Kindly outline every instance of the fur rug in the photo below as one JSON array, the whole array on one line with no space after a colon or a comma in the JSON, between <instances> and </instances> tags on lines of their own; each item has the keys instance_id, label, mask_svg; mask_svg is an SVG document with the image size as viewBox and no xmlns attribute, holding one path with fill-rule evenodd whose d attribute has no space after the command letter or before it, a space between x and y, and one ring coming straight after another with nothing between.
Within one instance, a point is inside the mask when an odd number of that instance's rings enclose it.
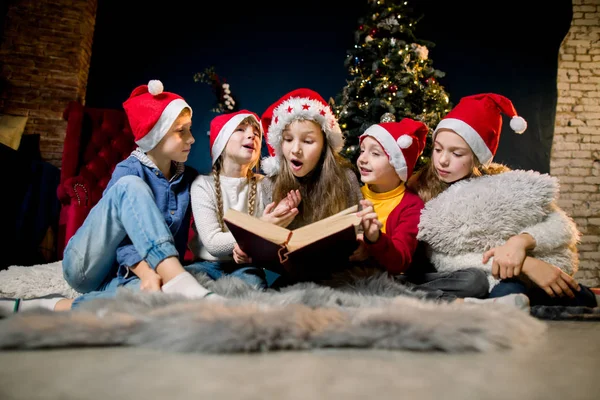
<instances>
[{"instance_id":1,"label":"fur rug","mask_svg":"<svg viewBox=\"0 0 600 400\"><path fill-rule=\"evenodd\" d=\"M0 271L0 297L29 299L43 297L50 295L56 295L68 298L74 298L79 296L80 294L69 286L63 277L62 270L62 261L32 266L10 266L7 270Z\"/></svg>"},{"instance_id":2,"label":"fur rug","mask_svg":"<svg viewBox=\"0 0 600 400\"><path fill-rule=\"evenodd\" d=\"M198 275L199 280L214 291L229 298L224 304L199 299L194 301L162 293L134 293L122 288L115 299L99 299L85 303L77 310L59 313L42 310L33 310L12 315L0 321L0 349L17 349L104 346L151 347L169 351L222 353L346 347L455 352L486 351L515 348L535 342L545 333L546 324L512 307L493 304L484 305L435 303L421 299L422 293L398 284L384 275L361 277L338 288L302 283L280 290L256 291L237 278L227 277L215 282ZM68 295L52 277L51 271L61 266L49 264L34 273L43 274L50 289L35 293L30 285L16 285L0 275L0 291L4 294L36 296L48 295L52 289Z\"/></svg>"}]
</instances>

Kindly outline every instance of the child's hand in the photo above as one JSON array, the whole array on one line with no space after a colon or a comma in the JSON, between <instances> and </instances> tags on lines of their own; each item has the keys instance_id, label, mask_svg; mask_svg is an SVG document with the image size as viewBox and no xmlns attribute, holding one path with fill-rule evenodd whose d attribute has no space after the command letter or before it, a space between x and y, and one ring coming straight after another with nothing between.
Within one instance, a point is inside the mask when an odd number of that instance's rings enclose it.
<instances>
[{"instance_id":1,"label":"child's hand","mask_svg":"<svg viewBox=\"0 0 600 400\"><path fill-rule=\"evenodd\" d=\"M140 286L141 291L147 291L152 292L157 291L161 291L162 283L162 278L158 274L154 272L153 274L147 274L142 278L140 278L141 281Z\"/></svg>"},{"instance_id":2,"label":"child's hand","mask_svg":"<svg viewBox=\"0 0 600 400\"><path fill-rule=\"evenodd\" d=\"M291 190L285 198L280 201L277 205L272 211L273 215L276 217L281 217L287 214L292 210L298 207L301 200L301 196L299 190Z\"/></svg>"},{"instance_id":3,"label":"child's hand","mask_svg":"<svg viewBox=\"0 0 600 400\"><path fill-rule=\"evenodd\" d=\"M147 262L142 260L137 264L129 268L131 271L140 278L140 289L144 291L160 291L162 286L162 278L151 268Z\"/></svg>"},{"instance_id":4,"label":"child's hand","mask_svg":"<svg viewBox=\"0 0 600 400\"><path fill-rule=\"evenodd\" d=\"M495 278L504 279L515 277L521 273L522 268L526 255L527 244L518 236L513 236L501 246L493 248L484 253L482 263L486 264L490 258L494 258L492 265L492 274Z\"/></svg>"},{"instance_id":5,"label":"child's hand","mask_svg":"<svg viewBox=\"0 0 600 400\"><path fill-rule=\"evenodd\" d=\"M360 203L363 209L357 213L357 216L361 217L361 224L363 228L363 234L366 239L370 242L374 243L379 239L380 235L380 230L384 225L379 221L373 205L370 201L366 200L361 200Z\"/></svg>"},{"instance_id":6,"label":"child's hand","mask_svg":"<svg viewBox=\"0 0 600 400\"><path fill-rule=\"evenodd\" d=\"M297 208L301 201L301 195L299 190L291 190L288 194L287 198L288 200L288 204L293 210L293 208Z\"/></svg>"},{"instance_id":7,"label":"child's hand","mask_svg":"<svg viewBox=\"0 0 600 400\"><path fill-rule=\"evenodd\" d=\"M358 262L363 261L367 259L369 255L367 250L367 246L363 239L363 234L358 234L357 237L357 241L359 242L359 246L358 247L351 256L350 255L349 261L353 261Z\"/></svg>"},{"instance_id":8,"label":"child's hand","mask_svg":"<svg viewBox=\"0 0 600 400\"><path fill-rule=\"evenodd\" d=\"M242 250L241 249L237 243L234 246L233 253L233 257L234 261L238 264L244 264L251 263L252 261L250 257Z\"/></svg>"},{"instance_id":9,"label":"child's hand","mask_svg":"<svg viewBox=\"0 0 600 400\"><path fill-rule=\"evenodd\" d=\"M540 260L535 259L531 259L532 263L526 264L523 268L523 273L533 282L547 293L551 297L562 297L567 296L571 298L575 297L573 291L579 291L582 289L575 279L557 267Z\"/></svg>"},{"instance_id":10,"label":"child's hand","mask_svg":"<svg viewBox=\"0 0 600 400\"><path fill-rule=\"evenodd\" d=\"M288 195L277 204L271 203L266 206L261 219L264 221L272 223L276 225L284 227L288 226L299 212L297 208L301 200L301 196L298 190L292 191Z\"/></svg>"}]
</instances>

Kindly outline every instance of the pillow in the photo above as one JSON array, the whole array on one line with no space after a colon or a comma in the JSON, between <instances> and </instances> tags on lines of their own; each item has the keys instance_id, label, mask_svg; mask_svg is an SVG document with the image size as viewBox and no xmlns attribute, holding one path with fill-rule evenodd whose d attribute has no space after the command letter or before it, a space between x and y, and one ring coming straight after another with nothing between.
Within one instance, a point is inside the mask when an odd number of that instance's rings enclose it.
<instances>
[{"instance_id":1,"label":"pillow","mask_svg":"<svg viewBox=\"0 0 600 400\"><path fill-rule=\"evenodd\" d=\"M16 151L19 147L22 135L24 131L28 118L27 116L19 116L0 114L0 143L12 148Z\"/></svg>"}]
</instances>

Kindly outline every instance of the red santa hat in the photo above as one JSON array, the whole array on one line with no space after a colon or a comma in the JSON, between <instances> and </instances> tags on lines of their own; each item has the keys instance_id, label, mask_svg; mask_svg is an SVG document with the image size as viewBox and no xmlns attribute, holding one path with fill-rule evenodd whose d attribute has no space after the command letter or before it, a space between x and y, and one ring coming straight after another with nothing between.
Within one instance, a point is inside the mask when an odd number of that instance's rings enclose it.
<instances>
[{"instance_id":1,"label":"red santa hat","mask_svg":"<svg viewBox=\"0 0 600 400\"><path fill-rule=\"evenodd\" d=\"M512 130L519 134L524 132L527 127L526 121L518 115L511 101L507 98L501 95L489 93L468 96L461 99L458 104L438 124L433 134L433 140L440 129L449 129L455 132L465 140L481 163L485 165L491 162L497 150L502 127L502 118L501 113L511 117L510 126Z\"/></svg>"},{"instance_id":2,"label":"red santa hat","mask_svg":"<svg viewBox=\"0 0 600 400\"><path fill-rule=\"evenodd\" d=\"M262 169L269 177L278 173L280 168L279 157L281 150L282 132L287 125L296 120L311 120L319 124L325 134L327 143L334 151L338 152L343 148L344 139L337 120L327 103L319 94L312 90L304 88L300 88L286 94L270 106L263 114L261 118L270 156L262 160Z\"/></svg>"},{"instance_id":3,"label":"red santa hat","mask_svg":"<svg viewBox=\"0 0 600 400\"><path fill-rule=\"evenodd\" d=\"M411 176L417 160L425 148L428 131L428 127L424 123L407 118L405 118L398 122L388 122L371 125L359 138L361 144L365 137L371 137L378 141L386 153L391 164L402 181L407 181Z\"/></svg>"},{"instance_id":4,"label":"red santa hat","mask_svg":"<svg viewBox=\"0 0 600 400\"><path fill-rule=\"evenodd\" d=\"M148 84L139 86L133 90L129 98L123 104L126 113L134 136L135 142L142 151L146 152L152 150L166 134L180 114L184 108L189 108L191 113L192 110L182 97L176 94L168 92L164 92L164 87L161 81L157 80L151 80Z\"/></svg>"},{"instance_id":5,"label":"red santa hat","mask_svg":"<svg viewBox=\"0 0 600 400\"><path fill-rule=\"evenodd\" d=\"M210 138L209 143L213 166L224 150L230 137L234 132L236 128L242 121L248 117L253 117L261 128L261 136L262 134L262 126L259 118L257 114L247 110L241 110L239 111L220 115L213 118L210 124Z\"/></svg>"}]
</instances>

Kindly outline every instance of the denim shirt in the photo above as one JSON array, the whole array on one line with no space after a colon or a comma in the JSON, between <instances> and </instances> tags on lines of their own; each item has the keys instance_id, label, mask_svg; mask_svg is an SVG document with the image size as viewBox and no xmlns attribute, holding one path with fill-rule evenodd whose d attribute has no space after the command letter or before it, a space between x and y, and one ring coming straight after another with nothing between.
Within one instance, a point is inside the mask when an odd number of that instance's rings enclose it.
<instances>
[{"instance_id":1,"label":"denim shirt","mask_svg":"<svg viewBox=\"0 0 600 400\"><path fill-rule=\"evenodd\" d=\"M141 150L135 149L128 158L117 164L104 192L105 194L122 176L133 175L140 177L147 183L153 194L158 208L163 215L167 224L174 238L174 243L182 262L186 251L191 214L190 199L190 186L197 173L193 168L187 167L182 163L176 163L177 169L173 177L169 181L150 159ZM126 237L117 249L116 260L120 267L128 267L134 265L143 260L136 250L129 237ZM128 268L119 268L119 275L123 274Z\"/></svg>"}]
</instances>

